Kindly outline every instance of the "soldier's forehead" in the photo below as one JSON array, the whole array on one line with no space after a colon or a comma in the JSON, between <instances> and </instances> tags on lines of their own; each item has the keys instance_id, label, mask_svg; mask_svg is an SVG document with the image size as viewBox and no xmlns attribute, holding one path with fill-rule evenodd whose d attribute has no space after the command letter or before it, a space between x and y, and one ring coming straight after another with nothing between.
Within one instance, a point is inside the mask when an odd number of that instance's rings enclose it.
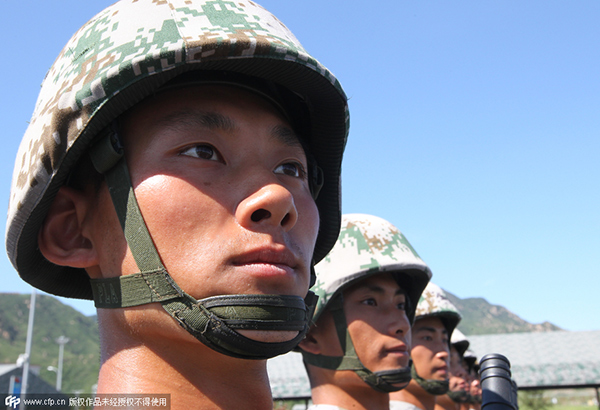
<instances>
[{"instance_id":1,"label":"soldier's forehead","mask_svg":"<svg viewBox=\"0 0 600 410\"><path fill-rule=\"evenodd\" d=\"M394 289L397 294L404 294L405 292L403 288L397 282L393 276L391 272L381 272L360 279L349 285L346 291L350 291L359 288L368 288L376 291L385 290L381 286L382 282L388 282L382 285L388 285Z\"/></svg>"},{"instance_id":2,"label":"soldier's forehead","mask_svg":"<svg viewBox=\"0 0 600 410\"><path fill-rule=\"evenodd\" d=\"M227 132L238 131L242 125L234 113L226 108L230 105L234 106L242 100L247 101L249 109L256 108L271 111L276 118L269 131L271 140L286 146L305 150L299 137L282 113L279 108L274 106L260 95L234 86L214 85L194 85L190 87L174 89L159 93L139 103L122 116L120 122L129 129L137 127L139 123L148 123L155 129L159 128L179 132L200 128L212 130L221 130Z\"/></svg>"},{"instance_id":3,"label":"soldier's forehead","mask_svg":"<svg viewBox=\"0 0 600 410\"><path fill-rule=\"evenodd\" d=\"M416 330L421 329L425 329L434 327L437 328L442 328L445 332L445 328L440 318L434 316L430 316L428 317L418 318L415 322L412 328Z\"/></svg>"}]
</instances>

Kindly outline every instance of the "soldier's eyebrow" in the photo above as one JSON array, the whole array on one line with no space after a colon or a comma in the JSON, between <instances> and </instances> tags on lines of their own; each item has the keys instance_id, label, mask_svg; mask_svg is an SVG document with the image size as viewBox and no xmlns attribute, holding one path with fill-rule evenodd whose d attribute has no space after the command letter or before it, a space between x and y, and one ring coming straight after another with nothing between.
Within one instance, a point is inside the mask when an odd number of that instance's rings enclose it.
<instances>
[{"instance_id":1,"label":"soldier's eyebrow","mask_svg":"<svg viewBox=\"0 0 600 410\"><path fill-rule=\"evenodd\" d=\"M271 131L271 136L286 146L303 148L298 136L293 129L287 126L283 125L276 125Z\"/></svg>"},{"instance_id":2,"label":"soldier's eyebrow","mask_svg":"<svg viewBox=\"0 0 600 410\"><path fill-rule=\"evenodd\" d=\"M416 332L422 332L435 333L436 331L437 330L433 327L425 326L419 327L413 326L413 331Z\"/></svg>"},{"instance_id":3,"label":"soldier's eyebrow","mask_svg":"<svg viewBox=\"0 0 600 410\"><path fill-rule=\"evenodd\" d=\"M356 290L361 288L366 289L375 293L380 294L384 294L387 290L382 286L375 284L370 283L366 282L368 283L359 283L355 285L355 287L350 286L352 287L348 288L348 290ZM406 292L401 288L396 289L396 290L394 294L395 296L400 295L405 295L406 297Z\"/></svg>"},{"instance_id":4,"label":"soldier's eyebrow","mask_svg":"<svg viewBox=\"0 0 600 410\"><path fill-rule=\"evenodd\" d=\"M187 128L201 127L213 130L233 131L238 128L234 120L230 117L217 112L194 110L179 110L157 120L156 125L177 131ZM279 124L272 128L270 133L272 138L280 142L286 146L303 148L302 144L293 129L285 125Z\"/></svg>"},{"instance_id":5,"label":"soldier's eyebrow","mask_svg":"<svg viewBox=\"0 0 600 410\"><path fill-rule=\"evenodd\" d=\"M201 127L213 130L217 130L232 131L237 129L235 122L229 117L217 112L193 110L179 110L157 120L156 125L171 129L177 131L179 131L185 128L197 127Z\"/></svg>"},{"instance_id":6,"label":"soldier's eyebrow","mask_svg":"<svg viewBox=\"0 0 600 410\"><path fill-rule=\"evenodd\" d=\"M369 284L363 284L365 285L360 286L362 285L357 286L360 288L361 287L375 293L381 294L385 293L385 289L382 287L377 285Z\"/></svg>"},{"instance_id":7,"label":"soldier's eyebrow","mask_svg":"<svg viewBox=\"0 0 600 410\"><path fill-rule=\"evenodd\" d=\"M431 326L423 326L419 327L418 325L414 325L413 328L413 332L419 332L436 333L437 331L435 327ZM445 328L441 330L442 335L447 335L448 333L446 329Z\"/></svg>"}]
</instances>

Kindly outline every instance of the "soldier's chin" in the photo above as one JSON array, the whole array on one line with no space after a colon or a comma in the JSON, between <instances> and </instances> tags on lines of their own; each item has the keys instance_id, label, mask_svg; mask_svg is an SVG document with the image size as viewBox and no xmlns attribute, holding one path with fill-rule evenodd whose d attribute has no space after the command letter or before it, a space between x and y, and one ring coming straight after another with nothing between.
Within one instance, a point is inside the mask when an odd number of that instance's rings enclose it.
<instances>
[{"instance_id":1,"label":"soldier's chin","mask_svg":"<svg viewBox=\"0 0 600 410\"><path fill-rule=\"evenodd\" d=\"M237 332L246 337L253 340L261 342L273 343L277 343L289 341L295 338L299 333L298 331L275 331L253 330L237 330Z\"/></svg>"},{"instance_id":2,"label":"soldier's chin","mask_svg":"<svg viewBox=\"0 0 600 410\"><path fill-rule=\"evenodd\" d=\"M409 386L410 381L406 382L398 383L393 384L394 387L400 390L404 389Z\"/></svg>"}]
</instances>

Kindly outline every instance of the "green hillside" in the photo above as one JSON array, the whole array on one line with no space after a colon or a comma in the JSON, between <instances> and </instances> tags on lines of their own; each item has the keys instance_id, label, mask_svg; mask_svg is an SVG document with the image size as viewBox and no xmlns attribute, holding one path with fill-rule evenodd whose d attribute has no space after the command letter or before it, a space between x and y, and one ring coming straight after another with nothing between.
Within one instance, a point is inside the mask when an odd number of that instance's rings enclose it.
<instances>
[{"instance_id":1,"label":"green hillside","mask_svg":"<svg viewBox=\"0 0 600 410\"><path fill-rule=\"evenodd\" d=\"M98 328L95 318L86 317L71 307L50 296L37 294L30 365L41 367L40 376L52 385L56 384L56 373L47 370L48 366L58 367L59 345L54 341L62 335L70 339L64 350L62 389L65 393L80 390L90 394L92 386L96 383L99 366L99 345ZM25 353L25 346L29 313L30 295L0 293L0 363L15 363L20 354Z\"/></svg>"},{"instance_id":2,"label":"green hillside","mask_svg":"<svg viewBox=\"0 0 600 410\"><path fill-rule=\"evenodd\" d=\"M445 291L449 299L458 309L463 317L457 328L466 335L499 334L508 333L531 332L539 332L560 330L562 329L548 322L540 324L532 324L524 320L504 307L497 305L493 305L482 298L469 298L461 299L449 292Z\"/></svg>"}]
</instances>

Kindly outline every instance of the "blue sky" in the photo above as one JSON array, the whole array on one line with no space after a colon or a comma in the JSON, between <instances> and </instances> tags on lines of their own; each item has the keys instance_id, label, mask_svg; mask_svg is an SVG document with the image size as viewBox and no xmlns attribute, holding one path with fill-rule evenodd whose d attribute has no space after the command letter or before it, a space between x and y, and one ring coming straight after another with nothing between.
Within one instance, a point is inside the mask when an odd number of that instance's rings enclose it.
<instances>
[{"instance_id":1,"label":"blue sky","mask_svg":"<svg viewBox=\"0 0 600 410\"><path fill-rule=\"evenodd\" d=\"M544 0L434 1L381 1L377 2L260 0L294 32L306 49L336 74L350 98L351 130L343 167L343 212L370 213L387 219L399 227L432 270L434 282L460 297L483 297L491 303L504 306L531 323L551 322L567 330L600 330L600 164L600 2L589 0L573 2ZM15 154L34 106L42 79L67 40L88 19L112 2L68 0L54 1L0 1L0 33L4 41L0 75L2 87L0 116L5 147L0 151L0 211L5 216ZM21 281L5 256L0 256L0 291L29 293L32 289ZM93 303L64 300L87 314L94 314Z\"/></svg>"}]
</instances>

